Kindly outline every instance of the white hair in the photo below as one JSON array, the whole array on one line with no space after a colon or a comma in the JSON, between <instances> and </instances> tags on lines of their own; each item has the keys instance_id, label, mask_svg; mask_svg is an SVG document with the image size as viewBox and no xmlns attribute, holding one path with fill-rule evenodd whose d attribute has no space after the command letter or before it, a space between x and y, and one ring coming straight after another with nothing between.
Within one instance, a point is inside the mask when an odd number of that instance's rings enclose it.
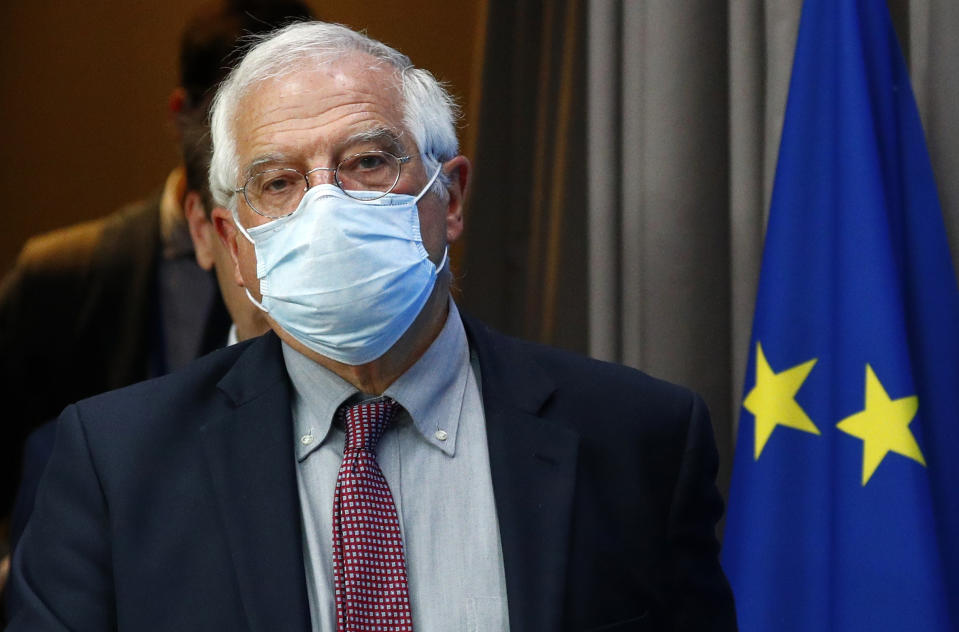
<instances>
[{"instance_id":1,"label":"white hair","mask_svg":"<svg viewBox=\"0 0 959 632\"><path fill-rule=\"evenodd\" d=\"M455 101L442 84L428 71L414 67L407 56L384 44L341 25L318 22L299 22L252 39L252 46L241 62L221 84L214 99L211 111L211 132L213 149L209 176L210 188L216 205L234 209L236 203L234 190L238 185L239 165L233 128L240 100L258 83L297 71L335 61L355 53L363 53L395 69L402 100L403 122L418 147L428 174L434 172L440 164L456 156L458 149L455 127L458 111Z\"/></svg>"}]
</instances>

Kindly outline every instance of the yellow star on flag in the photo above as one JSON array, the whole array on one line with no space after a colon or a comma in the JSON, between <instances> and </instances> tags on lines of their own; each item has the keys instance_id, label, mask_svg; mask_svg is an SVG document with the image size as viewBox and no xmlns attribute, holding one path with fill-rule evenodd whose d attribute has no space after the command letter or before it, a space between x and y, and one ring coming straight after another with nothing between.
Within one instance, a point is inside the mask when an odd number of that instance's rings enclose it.
<instances>
[{"instance_id":1,"label":"yellow star on flag","mask_svg":"<svg viewBox=\"0 0 959 632\"><path fill-rule=\"evenodd\" d=\"M887 454L894 452L912 459L925 466L925 461L916 439L908 427L918 410L918 396L910 396L892 400L875 374L871 366L866 364L865 400L865 409L846 418L837 423L837 428L846 433L863 440L863 457L862 486L866 484Z\"/></svg>"},{"instance_id":2,"label":"yellow star on flag","mask_svg":"<svg viewBox=\"0 0 959 632\"><path fill-rule=\"evenodd\" d=\"M757 342L756 360L755 365L756 383L745 399L743 405L755 418L754 456L757 461L767 441L775 428L781 425L817 435L821 433L795 399L796 394L808 376L817 359L813 359L777 373L772 370L765 356L760 343Z\"/></svg>"}]
</instances>

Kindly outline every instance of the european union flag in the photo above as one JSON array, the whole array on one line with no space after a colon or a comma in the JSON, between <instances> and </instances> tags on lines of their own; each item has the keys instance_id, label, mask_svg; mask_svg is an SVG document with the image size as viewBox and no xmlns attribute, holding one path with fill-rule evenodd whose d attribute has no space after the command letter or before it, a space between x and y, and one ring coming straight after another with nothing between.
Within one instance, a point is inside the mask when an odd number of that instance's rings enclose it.
<instances>
[{"instance_id":1,"label":"european union flag","mask_svg":"<svg viewBox=\"0 0 959 632\"><path fill-rule=\"evenodd\" d=\"M722 561L735 592L741 629L747 632L958 630L959 618L959 296L922 129L902 57L884 0L806 0L802 13L759 284Z\"/></svg>"}]
</instances>

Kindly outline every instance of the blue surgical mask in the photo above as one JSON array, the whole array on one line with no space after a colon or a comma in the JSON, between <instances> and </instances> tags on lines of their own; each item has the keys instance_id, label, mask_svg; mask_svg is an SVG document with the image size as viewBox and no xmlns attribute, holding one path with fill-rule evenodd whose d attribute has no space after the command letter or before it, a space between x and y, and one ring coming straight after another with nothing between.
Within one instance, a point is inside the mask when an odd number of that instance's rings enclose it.
<instances>
[{"instance_id":1,"label":"blue surgical mask","mask_svg":"<svg viewBox=\"0 0 959 632\"><path fill-rule=\"evenodd\" d=\"M349 365L364 364L380 357L400 339L423 309L447 260L448 247L438 267L429 259L421 235L417 204L439 175L439 167L419 195L391 194L364 202L350 197L335 185L323 184L310 187L292 215L244 230L234 211L234 219L241 233L254 245L262 302L257 302L247 290L248 298L296 340L321 355Z\"/></svg>"}]
</instances>

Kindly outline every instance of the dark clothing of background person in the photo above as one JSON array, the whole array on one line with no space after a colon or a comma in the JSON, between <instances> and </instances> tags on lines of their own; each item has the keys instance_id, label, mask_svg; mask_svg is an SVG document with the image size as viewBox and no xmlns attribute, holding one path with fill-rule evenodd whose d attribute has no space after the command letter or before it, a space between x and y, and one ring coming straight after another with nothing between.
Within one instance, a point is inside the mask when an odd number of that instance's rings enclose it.
<instances>
[{"instance_id":1,"label":"dark clothing of background person","mask_svg":"<svg viewBox=\"0 0 959 632\"><path fill-rule=\"evenodd\" d=\"M36 492L42 475L53 451L57 428L55 419L44 424L29 434L24 444L22 455L23 466L20 478L20 484L17 490L10 518L9 537L10 551L15 550L17 544L25 529L28 520L33 510Z\"/></svg>"},{"instance_id":2,"label":"dark clothing of background person","mask_svg":"<svg viewBox=\"0 0 959 632\"><path fill-rule=\"evenodd\" d=\"M4 401L4 418L0 427L2 451L2 508L5 515L10 508L20 470L20 451L28 433L56 416L67 404L103 391L115 389L167 371L157 288L160 262L160 195L105 217L30 239L0 288L0 400ZM196 267L197 282L183 292L210 305L210 312L196 319L208 332L184 333L202 341L195 354L208 352L225 342L229 321L210 274Z\"/></svg>"}]
</instances>

